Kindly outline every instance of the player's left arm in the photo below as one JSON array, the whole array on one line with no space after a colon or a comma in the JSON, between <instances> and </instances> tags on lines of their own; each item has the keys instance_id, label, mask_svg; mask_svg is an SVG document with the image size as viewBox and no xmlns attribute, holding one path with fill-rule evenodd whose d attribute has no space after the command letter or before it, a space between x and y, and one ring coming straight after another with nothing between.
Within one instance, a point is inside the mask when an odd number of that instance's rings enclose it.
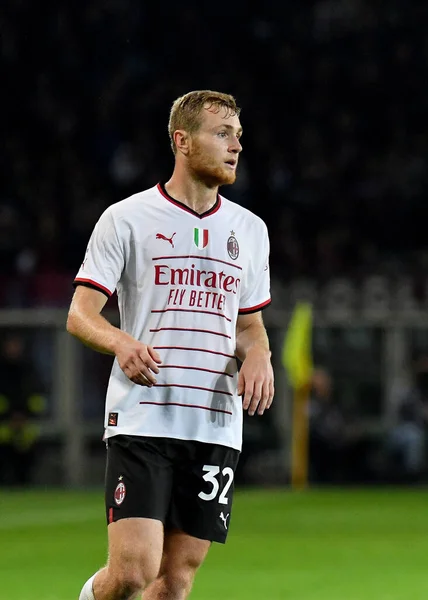
<instances>
[{"instance_id":1,"label":"player's left arm","mask_svg":"<svg viewBox=\"0 0 428 600\"><path fill-rule=\"evenodd\" d=\"M263 322L261 311L250 314L238 316L236 328L236 355L242 362L238 380L238 395L243 395L243 407L251 417L256 411L260 415L271 406L274 394L274 377L270 358L271 356L268 337Z\"/></svg>"}]
</instances>

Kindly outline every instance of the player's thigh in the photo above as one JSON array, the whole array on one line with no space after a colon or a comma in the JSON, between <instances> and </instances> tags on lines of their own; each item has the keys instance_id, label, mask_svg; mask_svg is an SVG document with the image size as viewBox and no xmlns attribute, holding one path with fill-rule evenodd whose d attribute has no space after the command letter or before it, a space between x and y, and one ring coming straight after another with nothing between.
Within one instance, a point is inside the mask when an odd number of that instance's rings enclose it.
<instances>
[{"instance_id":1,"label":"player's thigh","mask_svg":"<svg viewBox=\"0 0 428 600\"><path fill-rule=\"evenodd\" d=\"M106 515L108 524L131 518L139 518L154 519L165 523L171 498L173 482L173 468L171 460L165 454L162 441L155 438L147 438L135 436L116 436L108 440L107 449L107 460L105 484L105 495Z\"/></svg>"},{"instance_id":2,"label":"player's thigh","mask_svg":"<svg viewBox=\"0 0 428 600\"><path fill-rule=\"evenodd\" d=\"M163 552L164 530L162 522L154 519L140 518L130 518L111 523L108 527L109 552L108 565L110 575L113 579L124 580L138 587L143 588L156 578L159 572Z\"/></svg>"},{"instance_id":3,"label":"player's thigh","mask_svg":"<svg viewBox=\"0 0 428 600\"><path fill-rule=\"evenodd\" d=\"M165 533L163 552L160 571L160 575L177 587L182 588L187 588L191 587L196 571L202 564L210 548L211 542L207 540L196 538L180 530L172 529Z\"/></svg>"},{"instance_id":4,"label":"player's thigh","mask_svg":"<svg viewBox=\"0 0 428 600\"><path fill-rule=\"evenodd\" d=\"M196 538L224 543L227 537L231 517L234 486L234 476L239 458L239 451L218 445L194 443L192 452L188 462L175 471L172 502L166 525L167 530L176 528Z\"/></svg>"}]
</instances>

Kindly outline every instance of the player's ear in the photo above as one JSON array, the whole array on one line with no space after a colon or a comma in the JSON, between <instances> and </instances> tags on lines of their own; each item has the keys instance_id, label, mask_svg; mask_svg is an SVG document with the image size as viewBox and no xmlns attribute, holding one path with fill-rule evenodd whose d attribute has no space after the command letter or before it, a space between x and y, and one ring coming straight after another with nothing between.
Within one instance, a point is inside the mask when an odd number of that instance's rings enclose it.
<instances>
[{"instance_id":1,"label":"player's ear","mask_svg":"<svg viewBox=\"0 0 428 600\"><path fill-rule=\"evenodd\" d=\"M186 131L182 130L176 130L173 135L173 137L177 150L183 154L187 155L189 151L189 143L190 137Z\"/></svg>"}]
</instances>

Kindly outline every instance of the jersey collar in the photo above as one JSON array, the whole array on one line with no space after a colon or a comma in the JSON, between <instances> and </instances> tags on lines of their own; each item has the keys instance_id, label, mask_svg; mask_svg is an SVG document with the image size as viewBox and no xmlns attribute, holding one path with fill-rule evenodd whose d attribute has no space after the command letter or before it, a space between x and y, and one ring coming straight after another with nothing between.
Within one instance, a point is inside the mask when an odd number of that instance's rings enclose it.
<instances>
[{"instance_id":1,"label":"jersey collar","mask_svg":"<svg viewBox=\"0 0 428 600\"><path fill-rule=\"evenodd\" d=\"M201 214L198 213L183 203L175 199L171 196L167 192L163 183L158 183L157 188L158 190L164 198L179 208L191 214L200 219L210 216L217 212L221 206L221 196L217 193L217 199L214 205L207 211Z\"/></svg>"}]
</instances>

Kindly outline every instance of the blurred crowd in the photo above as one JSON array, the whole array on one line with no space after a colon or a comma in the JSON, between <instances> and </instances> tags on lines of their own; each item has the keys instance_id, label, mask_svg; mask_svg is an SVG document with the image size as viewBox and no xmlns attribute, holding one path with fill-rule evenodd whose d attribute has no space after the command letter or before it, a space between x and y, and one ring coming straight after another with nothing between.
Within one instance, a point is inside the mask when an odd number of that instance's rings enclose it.
<instances>
[{"instance_id":1,"label":"blurred crowd","mask_svg":"<svg viewBox=\"0 0 428 600\"><path fill-rule=\"evenodd\" d=\"M389 420L379 420L375 428L367 426L360 410L352 411L347 410L341 397L335 389L334 380L329 371L323 368L316 368L313 374L309 406L309 420L310 480L314 483L364 483L373 482L417 484L428 481L428 351L416 351L406 369L406 378L395 390L395 411Z\"/></svg>"},{"instance_id":2,"label":"blurred crowd","mask_svg":"<svg viewBox=\"0 0 428 600\"><path fill-rule=\"evenodd\" d=\"M6 484L10 485L15 484L24 485L32 482L32 474L35 462L39 436L37 421L38 417L43 415L46 409L45 386L38 369L32 358L23 336L15 332L8 331L2 338L0 349L0 486Z\"/></svg>"},{"instance_id":3,"label":"blurred crowd","mask_svg":"<svg viewBox=\"0 0 428 600\"><path fill-rule=\"evenodd\" d=\"M0 306L66 305L70 296L70 281L79 266L93 225L106 206L169 176L173 163L167 136L168 109L175 97L192 89L214 88L234 94L243 108L244 148L237 184L222 193L264 217L271 231L273 276L286 279L306 274L323 280L340 274L355 277L370 272L419 272L426 265L425 241L426 193L428 189L428 105L426 3L422 0L308 0L301 2L267 0L251 13L245 0L237 0L226 8L202 3L144 3L139 0L46 0L43 11L31 0L4 0L0 17L3 81L0 210L0 259L6 281L0 293Z\"/></svg>"}]
</instances>

